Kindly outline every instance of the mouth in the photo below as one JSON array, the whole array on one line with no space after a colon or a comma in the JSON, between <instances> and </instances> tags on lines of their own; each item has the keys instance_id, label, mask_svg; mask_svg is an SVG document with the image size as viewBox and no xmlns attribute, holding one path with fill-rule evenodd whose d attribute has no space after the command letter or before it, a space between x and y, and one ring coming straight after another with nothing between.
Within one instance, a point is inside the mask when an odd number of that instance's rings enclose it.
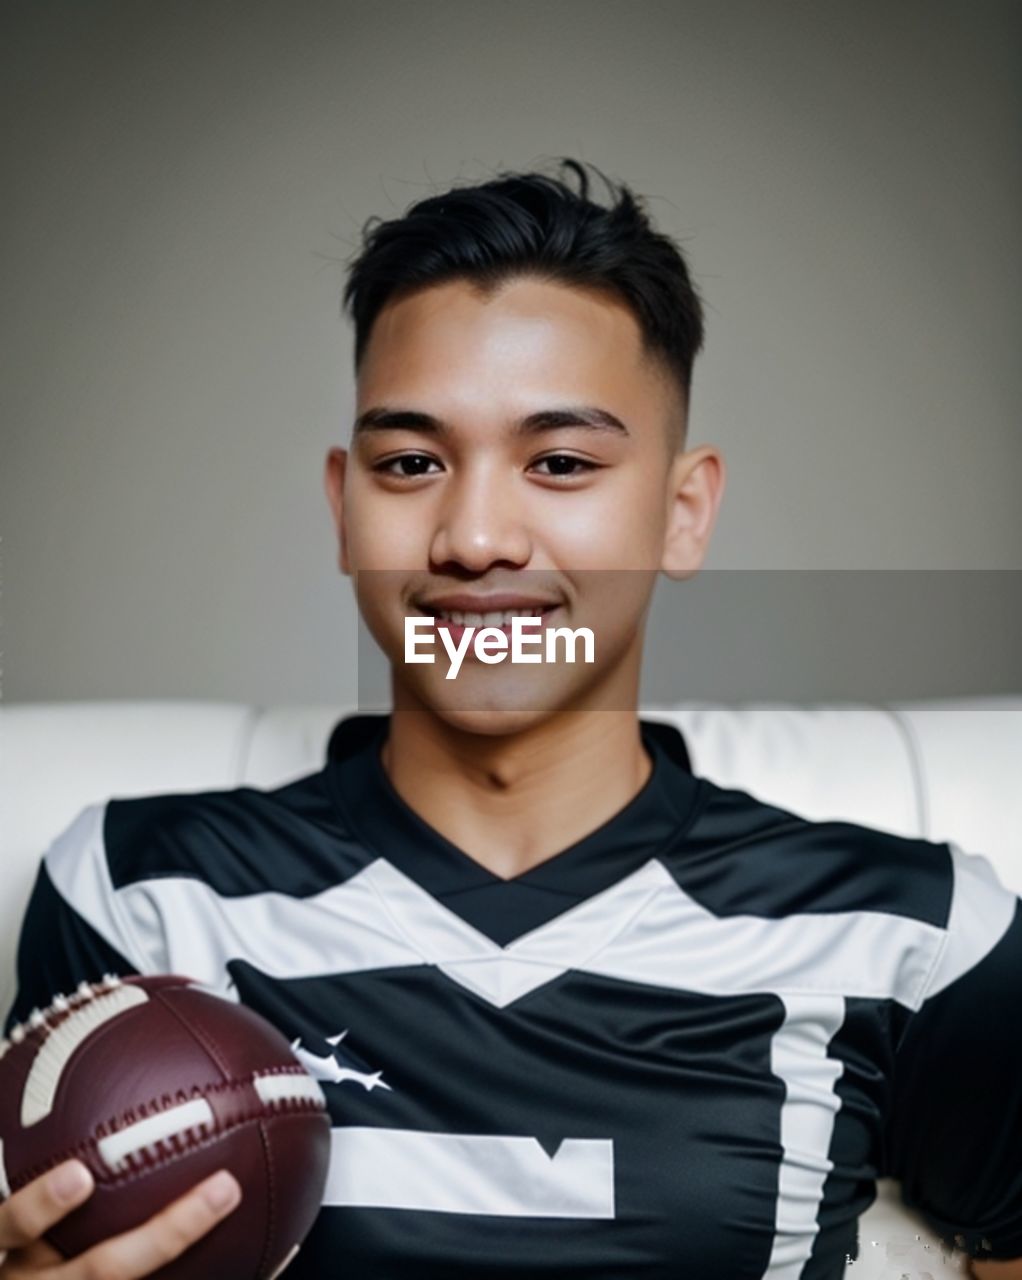
<instances>
[{"instance_id":1,"label":"mouth","mask_svg":"<svg viewBox=\"0 0 1022 1280\"><path fill-rule=\"evenodd\" d=\"M437 630L444 629L449 632L451 641L455 646L459 645L466 628L473 627L476 632L483 627L499 629L511 641L513 622L514 617L539 619L538 623L526 624L521 628L525 637L541 633L549 618L561 608L558 604L544 605L536 604L507 609L479 612L416 605L419 615L435 618Z\"/></svg>"}]
</instances>

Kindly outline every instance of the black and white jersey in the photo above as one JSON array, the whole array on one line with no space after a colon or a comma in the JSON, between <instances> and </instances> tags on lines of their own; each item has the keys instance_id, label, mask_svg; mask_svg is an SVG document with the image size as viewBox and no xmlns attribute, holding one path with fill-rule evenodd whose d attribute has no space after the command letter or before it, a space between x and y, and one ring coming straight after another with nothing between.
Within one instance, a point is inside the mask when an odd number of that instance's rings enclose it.
<instances>
[{"instance_id":1,"label":"black and white jersey","mask_svg":"<svg viewBox=\"0 0 1022 1280\"><path fill-rule=\"evenodd\" d=\"M184 973L267 1016L323 1085L332 1118L332 1154L321 1214L288 1271L288 1280L581 1279L837 1280L857 1250L857 1218L875 1198L875 1178L889 1174L947 1242L992 1258L1022 1255L1022 903L980 854L841 821L815 822L691 775L674 728L641 722L654 770L635 799L587 837L510 881L498 878L424 822L395 792L379 758L389 718L359 715L343 722L325 768L284 786L115 799L85 809L46 852L20 933L18 996L6 1028L52 996L107 973Z\"/></svg>"}]
</instances>

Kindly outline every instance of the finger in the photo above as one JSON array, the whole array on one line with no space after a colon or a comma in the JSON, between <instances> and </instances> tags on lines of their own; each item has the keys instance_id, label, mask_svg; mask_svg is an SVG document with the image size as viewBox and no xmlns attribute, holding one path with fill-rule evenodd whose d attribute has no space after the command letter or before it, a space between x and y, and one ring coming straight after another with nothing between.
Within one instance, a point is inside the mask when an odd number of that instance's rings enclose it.
<instances>
[{"instance_id":1,"label":"finger","mask_svg":"<svg viewBox=\"0 0 1022 1280\"><path fill-rule=\"evenodd\" d=\"M10 1280L24 1272L32 1274L41 1270L61 1265L66 1261L66 1255L59 1252L44 1240L38 1240L12 1253L8 1265L10 1269ZM9 1274L2 1265L4 1255L0 1254L0 1280L9 1280ZM13 1270L16 1262L19 1270Z\"/></svg>"},{"instance_id":2,"label":"finger","mask_svg":"<svg viewBox=\"0 0 1022 1280\"><path fill-rule=\"evenodd\" d=\"M94 1188L93 1176L81 1161L69 1160L29 1183L0 1204L0 1252L23 1247L40 1238L45 1231L88 1197Z\"/></svg>"},{"instance_id":3,"label":"finger","mask_svg":"<svg viewBox=\"0 0 1022 1280\"><path fill-rule=\"evenodd\" d=\"M236 1179L227 1170L220 1170L152 1217L141 1226L105 1241L75 1258L56 1272L64 1280L93 1280L98 1275L107 1280L135 1280L151 1274L177 1257L204 1235L235 1208L241 1199L241 1189Z\"/></svg>"}]
</instances>

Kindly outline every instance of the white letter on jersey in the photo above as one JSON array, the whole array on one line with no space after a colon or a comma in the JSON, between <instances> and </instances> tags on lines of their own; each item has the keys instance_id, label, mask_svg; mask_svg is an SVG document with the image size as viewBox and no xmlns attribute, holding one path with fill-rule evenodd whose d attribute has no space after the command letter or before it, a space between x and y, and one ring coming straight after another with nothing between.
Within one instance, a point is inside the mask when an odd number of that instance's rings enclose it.
<instances>
[{"instance_id":1,"label":"white letter on jersey","mask_svg":"<svg viewBox=\"0 0 1022 1280\"><path fill-rule=\"evenodd\" d=\"M492 1135L463 1135L365 1127L333 1128L331 1158L323 1204L520 1217L611 1219L615 1217L613 1141L608 1139L564 1139L552 1158L534 1137Z\"/></svg>"}]
</instances>

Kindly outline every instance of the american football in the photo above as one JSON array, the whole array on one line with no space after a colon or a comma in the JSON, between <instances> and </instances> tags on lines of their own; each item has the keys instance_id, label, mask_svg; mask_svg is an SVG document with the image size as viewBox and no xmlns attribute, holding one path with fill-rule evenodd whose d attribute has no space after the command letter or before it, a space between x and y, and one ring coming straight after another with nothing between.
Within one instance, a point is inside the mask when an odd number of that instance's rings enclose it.
<instances>
[{"instance_id":1,"label":"american football","mask_svg":"<svg viewBox=\"0 0 1022 1280\"><path fill-rule=\"evenodd\" d=\"M256 1011L216 995L185 976L171 975L120 978L107 974L100 983L82 983L74 993L57 995L0 1041L0 1200L72 1156L81 1159L91 1170L96 1185L89 1199L51 1228L45 1238L67 1258L138 1225L220 1168L228 1168L243 1189L241 1205L183 1254L154 1274L164 1280L273 1280L290 1264L318 1214L326 1181L330 1147L330 1121L323 1092L295 1056L283 1035Z\"/></svg>"}]
</instances>

